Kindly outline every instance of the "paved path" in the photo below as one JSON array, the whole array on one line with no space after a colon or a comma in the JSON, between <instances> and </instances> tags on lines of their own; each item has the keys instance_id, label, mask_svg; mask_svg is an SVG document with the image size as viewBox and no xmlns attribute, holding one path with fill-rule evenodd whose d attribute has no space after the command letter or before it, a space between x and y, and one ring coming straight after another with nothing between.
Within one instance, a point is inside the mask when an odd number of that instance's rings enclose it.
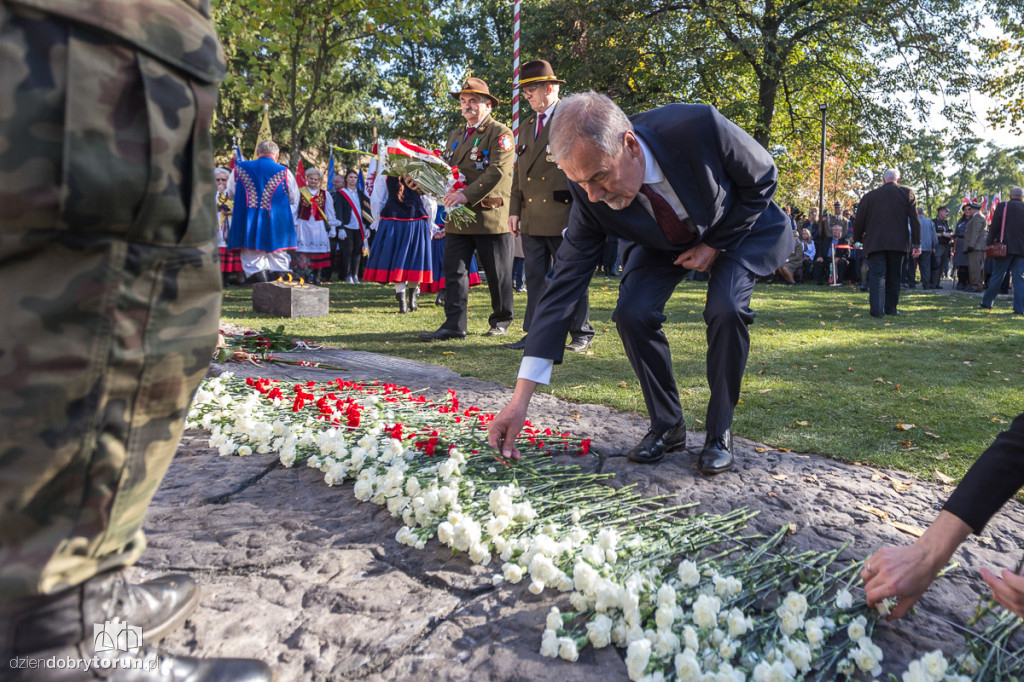
<instances>
[{"instance_id":1,"label":"paved path","mask_svg":"<svg viewBox=\"0 0 1024 682\"><path fill-rule=\"evenodd\" d=\"M399 524L382 508L355 500L350 485L328 488L319 472L303 467L283 469L272 456L218 458L199 431L186 436L150 510L146 526L150 546L133 572L142 578L169 571L186 571L202 583L202 605L182 630L165 640L167 650L204 656L256 656L273 665L282 680L370 679L375 680L625 680L626 672L619 650L587 648L576 665L541 657L538 652L545 614L552 604L567 605L564 594L531 595L523 584L492 587L493 568L478 567L433 541L421 552L394 541ZM831 548L850 541L849 558L863 558L881 544L905 543L913 539L857 505L885 511L890 520L925 528L950 489L865 467L842 464L816 456L774 451L756 452L765 445L737 439L737 471L711 479L697 475L695 461L704 434L689 435L690 452L672 456L656 466L637 466L621 454L645 433L646 420L600 406L575 404L538 394L530 415L536 423L592 438L595 456L585 461L591 469L616 473L615 486L636 483L645 494L672 494L681 502L698 501L703 511L724 511L743 504L761 512L752 526L770 532L784 522L795 522L799 531L788 540L795 547ZM940 618L962 623L970 616L984 585L975 572L979 566L1013 566L1020 554L1017 541L1024 533L1019 507L996 518L982 537L968 540L956 557L965 566L935 586L921 602L922 612L900 623L881 626L877 640L886 652L885 670L900 673L909 660L937 647L953 652L961 640ZM346 367L345 372L278 366L229 365L234 373L295 379L387 379L436 397L454 387L462 403L496 411L512 393L504 386L463 377L437 366L363 352L327 350L296 356Z\"/></svg>"}]
</instances>

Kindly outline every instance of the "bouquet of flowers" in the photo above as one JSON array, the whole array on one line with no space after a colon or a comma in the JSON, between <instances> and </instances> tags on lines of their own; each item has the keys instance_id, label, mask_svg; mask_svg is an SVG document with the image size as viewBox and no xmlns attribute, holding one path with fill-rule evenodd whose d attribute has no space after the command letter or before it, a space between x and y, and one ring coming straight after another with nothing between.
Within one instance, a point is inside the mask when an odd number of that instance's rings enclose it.
<instances>
[{"instance_id":1,"label":"bouquet of flowers","mask_svg":"<svg viewBox=\"0 0 1024 682\"><path fill-rule=\"evenodd\" d=\"M449 166L441 157L440 152L427 149L403 139L395 139L376 146L375 159L379 174L398 177L410 177L422 190L442 205L444 197L449 191L461 189L465 187L457 168ZM460 205L447 209L446 227L458 228L472 222L475 218L473 211L465 205ZM348 150L334 147L343 152L363 154L359 150Z\"/></svg>"}]
</instances>

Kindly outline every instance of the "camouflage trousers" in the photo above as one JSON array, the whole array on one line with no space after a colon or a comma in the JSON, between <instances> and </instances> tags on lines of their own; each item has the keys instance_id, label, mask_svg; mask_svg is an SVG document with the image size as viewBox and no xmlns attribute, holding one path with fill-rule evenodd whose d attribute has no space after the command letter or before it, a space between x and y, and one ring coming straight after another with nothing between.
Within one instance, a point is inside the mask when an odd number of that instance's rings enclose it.
<instances>
[{"instance_id":1,"label":"camouflage trousers","mask_svg":"<svg viewBox=\"0 0 1024 682\"><path fill-rule=\"evenodd\" d=\"M142 526L146 510L174 455L189 403L206 369L218 333L220 281L213 230L215 223L209 126L216 90L107 35L0 0L0 495L0 599L57 592L101 572L133 563L145 547Z\"/></svg>"}]
</instances>

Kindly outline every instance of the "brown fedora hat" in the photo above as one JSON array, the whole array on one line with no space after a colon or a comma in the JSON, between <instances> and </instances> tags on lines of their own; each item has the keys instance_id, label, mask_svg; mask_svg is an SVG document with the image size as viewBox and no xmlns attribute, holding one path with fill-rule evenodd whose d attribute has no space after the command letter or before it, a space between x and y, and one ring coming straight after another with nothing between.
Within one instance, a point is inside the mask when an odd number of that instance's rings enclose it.
<instances>
[{"instance_id":1,"label":"brown fedora hat","mask_svg":"<svg viewBox=\"0 0 1024 682\"><path fill-rule=\"evenodd\" d=\"M521 67L520 76L520 86L540 82L547 82L561 84L565 84L565 81L556 78L549 62L545 60L537 60L526 63Z\"/></svg>"},{"instance_id":2,"label":"brown fedora hat","mask_svg":"<svg viewBox=\"0 0 1024 682\"><path fill-rule=\"evenodd\" d=\"M497 106L500 102L497 98L490 93L488 86L483 79L475 78L468 78L460 91L450 93L451 97L455 99L459 99L460 95L468 93L482 95L488 98L491 102L492 106Z\"/></svg>"}]
</instances>

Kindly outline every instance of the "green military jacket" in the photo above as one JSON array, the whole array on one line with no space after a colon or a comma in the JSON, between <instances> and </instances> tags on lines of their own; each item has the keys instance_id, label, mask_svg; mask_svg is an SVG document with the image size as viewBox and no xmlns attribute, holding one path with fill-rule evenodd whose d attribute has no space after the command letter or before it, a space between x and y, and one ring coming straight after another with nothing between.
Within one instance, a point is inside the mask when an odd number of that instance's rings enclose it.
<instances>
[{"instance_id":1,"label":"green military jacket","mask_svg":"<svg viewBox=\"0 0 1024 682\"><path fill-rule=\"evenodd\" d=\"M12 4L29 7L99 29L118 37L151 56L175 67L205 83L218 83L224 79L225 58L210 18L209 0L11 0Z\"/></svg>"},{"instance_id":2,"label":"green military jacket","mask_svg":"<svg viewBox=\"0 0 1024 682\"><path fill-rule=\"evenodd\" d=\"M467 186L461 190L467 198L468 205L476 215L476 220L460 229L448 230L452 234L496 234L507 233L513 162L513 141L511 130L488 115L480 123L469 137L464 141L466 126L459 127L450 134L442 157L451 165L457 166Z\"/></svg>"},{"instance_id":3,"label":"green military jacket","mask_svg":"<svg viewBox=\"0 0 1024 682\"><path fill-rule=\"evenodd\" d=\"M534 139L537 114L527 119L520 130L520 143L517 148L517 157L513 175L510 214L520 217L520 228L523 234L534 236L560 236L567 225L572 201L565 173L557 166L550 154L549 141L550 120L546 121L539 135Z\"/></svg>"},{"instance_id":4,"label":"green military jacket","mask_svg":"<svg viewBox=\"0 0 1024 682\"><path fill-rule=\"evenodd\" d=\"M986 247L987 241L986 219L980 212L976 212L969 221L965 232L964 245L965 249L984 251Z\"/></svg>"}]
</instances>

